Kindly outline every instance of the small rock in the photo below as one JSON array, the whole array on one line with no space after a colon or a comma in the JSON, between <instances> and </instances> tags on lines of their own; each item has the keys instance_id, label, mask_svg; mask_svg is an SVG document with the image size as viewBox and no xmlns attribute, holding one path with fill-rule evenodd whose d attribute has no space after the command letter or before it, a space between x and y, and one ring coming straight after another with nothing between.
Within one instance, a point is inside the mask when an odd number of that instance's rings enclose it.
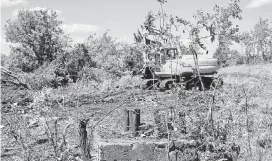
<instances>
[{"instance_id":1,"label":"small rock","mask_svg":"<svg viewBox=\"0 0 272 161\"><path fill-rule=\"evenodd\" d=\"M69 161L70 160L73 160L74 158L74 156L68 156Z\"/></svg>"},{"instance_id":2,"label":"small rock","mask_svg":"<svg viewBox=\"0 0 272 161\"><path fill-rule=\"evenodd\" d=\"M197 141L196 140L192 140L188 142L189 145L195 147L197 145Z\"/></svg>"},{"instance_id":3,"label":"small rock","mask_svg":"<svg viewBox=\"0 0 272 161\"><path fill-rule=\"evenodd\" d=\"M146 135L145 134L141 134L140 137L146 137Z\"/></svg>"}]
</instances>

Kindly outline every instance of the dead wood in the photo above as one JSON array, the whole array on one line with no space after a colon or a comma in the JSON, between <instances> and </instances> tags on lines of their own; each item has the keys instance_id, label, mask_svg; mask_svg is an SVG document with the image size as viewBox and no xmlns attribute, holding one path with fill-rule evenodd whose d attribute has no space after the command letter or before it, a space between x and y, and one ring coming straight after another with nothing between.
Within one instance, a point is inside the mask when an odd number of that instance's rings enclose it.
<instances>
[{"instance_id":1,"label":"dead wood","mask_svg":"<svg viewBox=\"0 0 272 161\"><path fill-rule=\"evenodd\" d=\"M1 66L1 73L2 73L9 77L9 79L7 79L3 80L3 77L1 77L1 81L3 81L11 83L17 86L21 86L27 89L30 89L29 85L25 83L21 80L19 75Z\"/></svg>"}]
</instances>

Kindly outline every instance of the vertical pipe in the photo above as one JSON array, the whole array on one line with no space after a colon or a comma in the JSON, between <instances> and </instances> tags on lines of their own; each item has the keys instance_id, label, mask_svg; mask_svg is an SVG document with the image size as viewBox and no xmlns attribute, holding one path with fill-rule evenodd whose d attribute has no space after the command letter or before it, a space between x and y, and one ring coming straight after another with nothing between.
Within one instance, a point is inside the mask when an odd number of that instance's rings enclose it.
<instances>
[{"instance_id":1,"label":"vertical pipe","mask_svg":"<svg viewBox=\"0 0 272 161\"><path fill-rule=\"evenodd\" d=\"M135 112L135 135L138 135L140 128L139 130L140 122L140 109L135 109L134 114Z\"/></svg>"},{"instance_id":2,"label":"vertical pipe","mask_svg":"<svg viewBox=\"0 0 272 161\"><path fill-rule=\"evenodd\" d=\"M125 123L124 131L127 132L129 131L130 132L135 136L138 136L140 128L140 109L130 110L125 109L124 112L124 125Z\"/></svg>"},{"instance_id":3,"label":"vertical pipe","mask_svg":"<svg viewBox=\"0 0 272 161\"><path fill-rule=\"evenodd\" d=\"M129 124L130 126L129 121L129 110L125 109L124 110L124 122L125 126L124 129L125 133L127 131L129 131Z\"/></svg>"},{"instance_id":4,"label":"vertical pipe","mask_svg":"<svg viewBox=\"0 0 272 161\"><path fill-rule=\"evenodd\" d=\"M134 133L135 125L134 121L135 123L135 117L133 116L134 114L132 110L128 110L129 112L128 111L129 119L129 131L133 133Z\"/></svg>"}]
</instances>

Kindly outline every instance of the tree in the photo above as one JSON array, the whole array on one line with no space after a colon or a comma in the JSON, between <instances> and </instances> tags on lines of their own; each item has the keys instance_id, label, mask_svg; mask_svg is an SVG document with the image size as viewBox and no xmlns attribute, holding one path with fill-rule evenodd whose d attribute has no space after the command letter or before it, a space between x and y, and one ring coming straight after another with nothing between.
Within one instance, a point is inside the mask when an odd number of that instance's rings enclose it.
<instances>
[{"instance_id":1,"label":"tree","mask_svg":"<svg viewBox=\"0 0 272 161\"><path fill-rule=\"evenodd\" d=\"M198 10L196 14L193 16L197 23L192 23L183 19L183 18L177 16L167 15L163 10L162 5L167 1L158 0L161 6L161 10L156 14L149 12L144 23L142 27L148 33L142 34L144 37L148 37L145 35L150 35L154 36L156 41L163 42L163 44L172 46L173 45L180 46L181 43L183 43L180 39L181 35L189 35L188 39L190 40L192 45L195 49L197 45L205 50L207 50L202 42L204 38L205 39L210 38L211 42L217 40L219 41L218 48L220 54L227 53L223 50L228 50L228 48L232 43L234 41L239 42L239 25L233 25L232 21L235 19L242 20L241 13L242 11L239 5L240 0L230 0L230 3L226 6L220 7L222 6L215 5L213 13L206 13L202 10ZM141 42L141 37L139 33L134 35L136 42ZM178 31L182 31L179 36L172 33L173 28ZM156 25L156 20L160 19L160 25L158 28ZM162 44L158 43L154 48L160 47ZM204 35L206 31L209 35Z\"/></svg>"},{"instance_id":2,"label":"tree","mask_svg":"<svg viewBox=\"0 0 272 161\"><path fill-rule=\"evenodd\" d=\"M92 60L91 56L85 44L79 43L77 44L75 44L72 50L67 52L64 54L60 55L57 59L55 63L56 63L57 67L55 71L56 75L62 79L61 82L68 82L68 78L70 78L75 82L78 80L79 76L79 74L82 70L85 67L89 68L96 67L96 63Z\"/></svg>"},{"instance_id":3,"label":"tree","mask_svg":"<svg viewBox=\"0 0 272 161\"><path fill-rule=\"evenodd\" d=\"M185 26L183 33L186 29L189 32L190 38L194 43L198 44L201 48L205 49L204 45L200 42L204 39L209 38L213 42L214 42L216 38L219 42L218 46L219 45L218 49L221 54L225 53L224 50L227 50L229 45L231 45L233 41L238 42L239 42L239 26L237 25L234 26L232 22L233 19L237 19L241 20L242 19L241 14L242 11L239 5L239 0L230 0L230 3L225 7L221 7L217 5L215 5L214 9L214 13L204 13L204 11L200 10L198 10L194 17L196 20L196 24L193 24L179 17L175 17L177 18L177 22ZM205 30L210 34L207 36L201 36L201 34L200 33L204 31Z\"/></svg>"},{"instance_id":4,"label":"tree","mask_svg":"<svg viewBox=\"0 0 272 161\"><path fill-rule=\"evenodd\" d=\"M74 83L79 80L94 80L97 82L99 82L107 77L112 77L114 78L122 75L123 72L130 70L139 69L142 64L142 58L137 49L132 47L125 43L116 42L112 37L107 35L109 33L105 32L102 36L98 37L94 37L93 35L90 35L87 40L83 43L76 44L72 49L57 57L57 60L53 62L56 66L55 74L57 75L59 81L63 84L68 83L68 79L72 79Z\"/></svg>"},{"instance_id":5,"label":"tree","mask_svg":"<svg viewBox=\"0 0 272 161\"><path fill-rule=\"evenodd\" d=\"M254 37L256 44L256 46L258 54L259 55L263 58L264 61L267 61L272 58L271 50L272 46L272 39L271 41L272 35L272 28L269 27L269 23L268 19L262 20L264 19L260 18L259 21L254 27L253 37Z\"/></svg>"},{"instance_id":6,"label":"tree","mask_svg":"<svg viewBox=\"0 0 272 161\"><path fill-rule=\"evenodd\" d=\"M63 53L66 47L68 47L69 39L64 33L60 25L63 23L57 19L57 13L49 9L33 10L27 10L23 9L18 11L17 19L12 21L8 20L4 28L7 42L15 43L11 47L11 55L14 59L13 66L18 68L25 72L32 72L41 66L45 63L49 63L56 59L57 55Z\"/></svg>"},{"instance_id":7,"label":"tree","mask_svg":"<svg viewBox=\"0 0 272 161\"><path fill-rule=\"evenodd\" d=\"M254 58L254 54L253 50L254 46L253 38L250 32L243 32L240 37L242 38L240 38L241 40L241 44L245 49L246 63L249 64L252 59L256 59Z\"/></svg>"},{"instance_id":8,"label":"tree","mask_svg":"<svg viewBox=\"0 0 272 161\"><path fill-rule=\"evenodd\" d=\"M93 61L96 62L96 67L100 69L103 69L109 72L112 72L118 74L115 72L121 72L125 70L124 65L124 60L126 55L129 51L127 45L119 42L116 42L112 37L108 35L108 32L106 32L101 36L96 38L92 37L89 37L85 44L88 51L91 56Z\"/></svg>"},{"instance_id":9,"label":"tree","mask_svg":"<svg viewBox=\"0 0 272 161\"><path fill-rule=\"evenodd\" d=\"M268 19L264 19L264 20L261 18L260 17L258 22L250 32L244 32L241 36L242 44L245 48L247 59L247 63L249 63L252 59L257 60L255 59L260 59L264 61L267 61L272 60L272 29L269 25L269 23Z\"/></svg>"},{"instance_id":10,"label":"tree","mask_svg":"<svg viewBox=\"0 0 272 161\"><path fill-rule=\"evenodd\" d=\"M129 47L126 48L128 48L125 54L124 62L125 66L125 68L131 71L135 71L133 72L140 71L142 69L144 64L143 59L143 55L141 51L138 47L138 46L133 47L133 46Z\"/></svg>"},{"instance_id":11,"label":"tree","mask_svg":"<svg viewBox=\"0 0 272 161\"><path fill-rule=\"evenodd\" d=\"M240 54L239 53L237 50L229 49L231 48L225 48L222 52L222 50L219 49L221 48L217 48L214 54L215 56L216 54L218 61L219 59L219 65L222 66L231 66L239 64L243 64L244 62L244 57ZM222 53L223 52L225 53Z\"/></svg>"}]
</instances>

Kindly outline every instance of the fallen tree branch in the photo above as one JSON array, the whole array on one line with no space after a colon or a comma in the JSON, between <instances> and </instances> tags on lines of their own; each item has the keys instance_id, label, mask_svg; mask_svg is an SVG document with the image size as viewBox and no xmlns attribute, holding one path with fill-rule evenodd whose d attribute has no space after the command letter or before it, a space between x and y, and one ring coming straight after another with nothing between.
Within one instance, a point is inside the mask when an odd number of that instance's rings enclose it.
<instances>
[{"instance_id":1,"label":"fallen tree branch","mask_svg":"<svg viewBox=\"0 0 272 161\"><path fill-rule=\"evenodd\" d=\"M13 82L15 81L7 80L3 80L6 81L18 86L22 86L27 89L30 89L29 85L23 82L18 78L19 76L15 73L1 66L1 73L2 71L4 75L5 74L10 77L18 81L20 83Z\"/></svg>"}]
</instances>

